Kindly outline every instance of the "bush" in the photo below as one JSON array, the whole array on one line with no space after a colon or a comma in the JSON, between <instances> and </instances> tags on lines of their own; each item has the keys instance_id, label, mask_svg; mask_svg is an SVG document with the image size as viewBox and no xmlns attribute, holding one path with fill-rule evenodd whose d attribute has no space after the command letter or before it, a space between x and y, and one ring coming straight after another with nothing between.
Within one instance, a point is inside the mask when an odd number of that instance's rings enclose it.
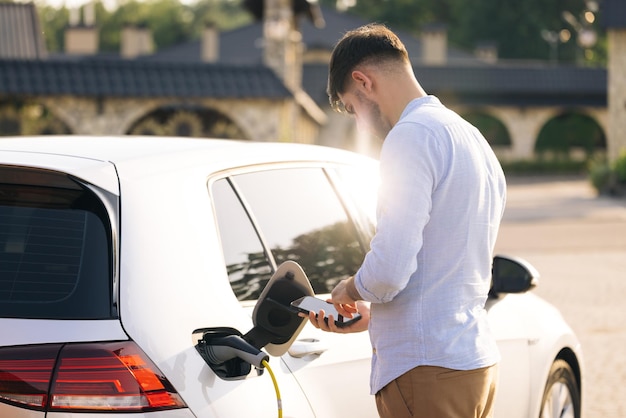
<instances>
[{"instance_id":1,"label":"bush","mask_svg":"<svg viewBox=\"0 0 626 418\"><path fill-rule=\"evenodd\" d=\"M539 158L534 160L520 160L507 162L503 162L502 165L505 174L518 175L577 175L586 173L586 161L576 161L568 159L552 159L548 160Z\"/></svg>"},{"instance_id":2,"label":"bush","mask_svg":"<svg viewBox=\"0 0 626 418\"><path fill-rule=\"evenodd\" d=\"M589 178L592 185L598 192L600 194L606 194L607 188L611 181L612 173L608 163L605 161L591 161L589 168Z\"/></svg>"},{"instance_id":3,"label":"bush","mask_svg":"<svg viewBox=\"0 0 626 418\"><path fill-rule=\"evenodd\" d=\"M605 160L591 161L589 168L589 178L592 185L601 195L618 196L626 196L626 150L623 150L615 161L610 163Z\"/></svg>"},{"instance_id":4,"label":"bush","mask_svg":"<svg viewBox=\"0 0 626 418\"><path fill-rule=\"evenodd\" d=\"M620 183L626 183L626 148L620 154L616 161L615 161L613 165L613 169L617 177L617 181Z\"/></svg>"}]
</instances>

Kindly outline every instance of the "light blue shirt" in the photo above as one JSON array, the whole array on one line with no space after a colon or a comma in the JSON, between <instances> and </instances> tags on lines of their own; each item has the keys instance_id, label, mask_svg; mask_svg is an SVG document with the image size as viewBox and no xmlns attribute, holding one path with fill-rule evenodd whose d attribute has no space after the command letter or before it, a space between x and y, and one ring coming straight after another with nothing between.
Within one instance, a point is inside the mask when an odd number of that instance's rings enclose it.
<instances>
[{"instance_id":1,"label":"light blue shirt","mask_svg":"<svg viewBox=\"0 0 626 418\"><path fill-rule=\"evenodd\" d=\"M381 181L377 211L377 228L370 250L355 277L355 286L364 300L372 302L369 330L373 348L371 390L373 395L394 379L417 366L426 365L466 370L490 366L499 361L499 352L488 325L485 304L490 286L493 250L505 205L506 187L503 171L490 146L478 130L447 108L433 95L411 101L383 143L380 159Z\"/></svg>"}]
</instances>

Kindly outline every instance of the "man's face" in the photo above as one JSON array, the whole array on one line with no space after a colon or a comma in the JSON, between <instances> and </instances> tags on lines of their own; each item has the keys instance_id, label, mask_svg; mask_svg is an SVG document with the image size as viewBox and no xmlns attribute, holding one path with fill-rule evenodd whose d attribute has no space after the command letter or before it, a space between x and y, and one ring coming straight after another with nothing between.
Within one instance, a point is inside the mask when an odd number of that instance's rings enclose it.
<instances>
[{"instance_id":1,"label":"man's face","mask_svg":"<svg viewBox=\"0 0 626 418\"><path fill-rule=\"evenodd\" d=\"M352 83L344 94L340 94L339 97L347 113L354 116L356 120L358 129L366 131L383 141L392 127L389 122L385 120L381 112L379 105L375 102L366 97L364 93L359 90Z\"/></svg>"}]
</instances>

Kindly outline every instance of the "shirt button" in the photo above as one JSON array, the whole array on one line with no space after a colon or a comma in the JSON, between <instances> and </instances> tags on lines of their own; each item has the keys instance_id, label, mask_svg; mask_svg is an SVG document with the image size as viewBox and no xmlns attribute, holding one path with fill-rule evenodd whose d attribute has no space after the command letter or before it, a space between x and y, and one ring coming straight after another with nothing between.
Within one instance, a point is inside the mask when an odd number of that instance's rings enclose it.
<instances>
[{"instance_id":1,"label":"shirt button","mask_svg":"<svg viewBox=\"0 0 626 418\"><path fill-rule=\"evenodd\" d=\"M376 354L376 350L377 349L373 348L372 349L373 354Z\"/></svg>"}]
</instances>

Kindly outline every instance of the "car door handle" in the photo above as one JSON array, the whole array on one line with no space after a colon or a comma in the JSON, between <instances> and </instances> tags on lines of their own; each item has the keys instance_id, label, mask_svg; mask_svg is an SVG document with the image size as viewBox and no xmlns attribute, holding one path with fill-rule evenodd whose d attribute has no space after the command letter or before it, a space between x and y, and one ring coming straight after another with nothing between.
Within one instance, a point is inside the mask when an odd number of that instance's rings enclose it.
<instances>
[{"instance_id":1,"label":"car door handle","mask_svg":"<svg viewBox=\"0 0 626 418\"><path fill-rule=\"evenodd\" d=\"M306 338L304 339L300 339L295 341L289 349L288 352L291 356L296 358L300 358L311 355L320 355L327 350L328 350L329 346L327 343L313 338Z\"/></svg>"}]
</instances>

